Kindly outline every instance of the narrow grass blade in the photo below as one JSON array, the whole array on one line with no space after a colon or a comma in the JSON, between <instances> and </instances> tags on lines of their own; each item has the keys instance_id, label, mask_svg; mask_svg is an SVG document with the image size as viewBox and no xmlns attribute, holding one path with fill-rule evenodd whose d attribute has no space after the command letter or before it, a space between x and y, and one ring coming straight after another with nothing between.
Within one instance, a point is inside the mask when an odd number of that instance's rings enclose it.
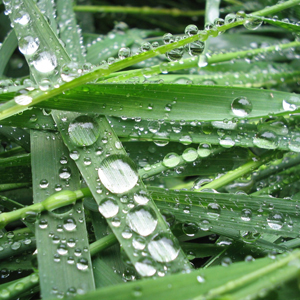
<instances>
[{"instance_id":1,"label":"narrow grass blade","mask_svg":"<svg viewBox=\"0 0 300 300\"><path fill-rule=\"evenodd\" d=\"M50 298L56 294L60 296L77 293L84 293L95 288L92 271L91 261L88 249L88 242L84 219L82 202L80 201L73 205L69 206L50 212L43 213L36 223L36 233L39 271L43 274L40 282L42 298ZM34 199L35 203L42 201L58 189L75 189L79 187L79 175L73 161L68 159L68 152L59 136L55 134L35 131L31 131L32 166L33 176L33 185ZM55 264L56 272L53 272L53 264ZM46 159L51 156L51 160Z\"/></svg>"}]
</instances>

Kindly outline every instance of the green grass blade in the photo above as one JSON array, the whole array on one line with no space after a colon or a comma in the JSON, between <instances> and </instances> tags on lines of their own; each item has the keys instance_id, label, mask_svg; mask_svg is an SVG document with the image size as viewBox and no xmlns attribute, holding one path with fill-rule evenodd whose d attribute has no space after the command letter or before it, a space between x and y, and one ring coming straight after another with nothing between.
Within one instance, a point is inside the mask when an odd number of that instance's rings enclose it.
<instances>
[{"instance_id":1,"label":"green grass blade","mask_svg":"<svg viewBox=\"0 0 300 300\"><path fill-rule=\"evenodd\" d=\"M90 256L88 250L88 242L84 219L82 202L80 201L74 205L68 206L62 209L47 213L43 213L36 223L36 234L38 254L38 260L39 270L43 275L40 282L42 297L49 298L56 294L61 295L66 295L69 293L84 293L94 288L93 276ZM34 202L38 203L46 198L58 189L75 189L79 187L79 175L73 161L68 159L68 152L57 134L32 131L31 136L33 182ZM53 264L55 264L56 272L53 272ZM46 159L51 156L51 160Z\"/></svg>"},{"instance_id":2,"label":"green grass blade","mask_svg":"<svg viewBox=\"0 0 300 300\"><path fill-rule=\"evenodd\" d=\"M136 168L129 158L105 117L88 116L88 115L57 112L53 116L68 148L96 201L99 206L99 210L106 219L110 227L123 247L131 262L141 276L151 277L158 272L162 272L168 262L168 270L167 274L187 270L191 268L184 254L163 218L152 201L138 176ZM145 245L139 250L131 240L142 239ZM158 243L163 243L160 249L153 246ZM129 171L130 175L126 175L125 169ZM166 258L158 258L162 255L166 255ZM164 246L164 239L169 245ZM127 239L126 232L130 233Z\"/></svg>"}]
</instances>

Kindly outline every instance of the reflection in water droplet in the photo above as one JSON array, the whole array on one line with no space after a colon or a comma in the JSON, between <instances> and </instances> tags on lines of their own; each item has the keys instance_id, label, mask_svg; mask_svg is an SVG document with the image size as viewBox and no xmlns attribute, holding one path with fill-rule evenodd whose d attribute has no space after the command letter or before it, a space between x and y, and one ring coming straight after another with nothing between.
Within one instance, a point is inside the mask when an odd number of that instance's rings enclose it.
<instances>
[{"instance_id":1,"label":"reflection in water droplet","mask_svg":"<svg viewBox=\"0 0 300 300\"><path fill-rule=\"evenodd\" d=\"M178 241L171 235L166 233L161 233L154 237L150 242L148 246L148 249L150 253L153 258L154 259L159 262L170 262L176 259L178 255L180 250Z\"/></svg>"},{"instance_id":2,"label":"reflection in water droplet","mask_svg":"<svg viewBox=\"0 0 300 300\"><path fill-rule=\"evenodd\" d=\"M71 159L75 161L79 159L80 155L78 151L77 150L73 150L72 152L71 150L69 155Z\"/></svg>"},{"instance_id":3,"label":"reflection in water droplet","mask_svg":"<svg viewBox=\"0 0 300 300\"><path fill-rule=\"evenodd\" d=\"M250 221L252 216L252 212L251 210L246 208L247 209L243 209L241 213L241 219L244 221Z\"/></svg>"},{"instance_id":4,"label":"reflection in water droplet","mask_svg":"<svg viewBox=\"0 0 300 300\"><path fill-rule=\"evenodd\" d=\"M231 109L234 115L238 116L239 117L245 117L249 115L251 113L252 109L252 103L245 97L238 97L234 99L231 104Z\"/></svg>"},{"instance_id":5,"label":"reflection in water droplet","mask_svg":"<svg viewBox=\"0 0 300 300\"><path fill-rule=\"evenodd\" d=\"M98 207L99 211L105 218L109 218L113 217L118 213L119 209L119 207L117 203L114 199L109 198L105 198L107 199L102 200L99 205Z\"/></svg>"},{"instance_id":6,"label":"reflection in water droplet","mask_svg":"<svg viewBox=\"0 0 300 300\"><path fill-rule=\"evenodd\" d=\"M98 170L99 179L100 179L102 183L110 192L119 194L127 192L133 188L136 184L138 180L138 175L136 167L132 160L128 156L122 155L112 155L105 158L101 163Z\"/></svg>"},{"instance_id":7,"label":"reflection in water droplet","mask_svg":"<svg viewBox=\"0 0 300 300\"><path fill-rule=\"evenodd\" d=\"M153 209L149 207L142 206L138 206L134 208L128 213L128 214L126 218L127 223L132 230L143 236L147 236L154 232L155 229L157 224L157 218L155 213Z\"/></svg>"},{"instance_id":8,"label":"reflection in water droplet","mask_svg":"<svg viewBox=\"0 0 300 300\"><path fill-rule=\"evenodd\" d=\"M219 204L215 203L209 203L207 206L207 215L212 218L217 218L219 217L221 212L221 208L220 208Z\"/></svg>"},{"instance_id":9,"label":"reflection in water droplet","mask_svg":"<svg viewBox=\"0 0 300 300\"><path fill-rule=\"evenodd\" d=\"M60 244L57 249L57 253L60 255L67 255L68 251L68 249L66 245L67 244Z\"/></svg>"},{"instance_id":10,"label":"reflection in water droplet","mask_svg":"<svg viewBox=\"0 0 300 300\"><path fill-rule=\"evenodd\" d=\"M41 180L39 185L41 189L44 189L48 187L49 186L49 182L45 179L43 179Z\"/></svg>"},{"instance_id":11,"label":"reflection in water droplet","mask_svg":"<svg viewBox=\"0 0 300 300\"><path fill-rule=\"evenodd\" d=\"M48 226L48 221L45 219L40 219L39 224L39 228L44 229L46 229Z\"/></svg>"},{"instance_id":12,"label":"reflection in water droplet","mask_svg":"<svg viewBox=\"0 0 300 300\"><path fill-rule=\"evenodd\" d=\"M71 171L69 167L61 167L59 170L59 176L61 179L68 180L71 176Z\"/></svg>"},{"instance_id":13,"label":"reflection in water droplet","mask_svg":"<svg viewBox=\"0 0 300 300\"><path fill-rule=\"evenodd\" d=\"M135 267L137 271L141 276L146 277L153 276L156 272L155 263L152 259L148 258L143 258L141 259L135 263Z\"/></svg>"},{"instance_id":14,"label":"reflection in water droplet","mask_svg":"<svg viewBox=\"0 0 300 300\"><path fill-rule=\"evenodd\" d=\"M134 238L133 238L132 242L132 246L137 250L142 250L144 249L146 245L146 241L144 237L139 236Z\"/></svg>"},{"instance_id":15,"label":"reflection in water droplet","mask_svg":"<svg viewBox=\"0 0 300 300\"><path fill-rule=\"evenodd\" d=\"M187 148L187 150L186 148L182 154L182 157L185 161L190 162L194 161L198 158L198 154L196 150L197 149L191 148Z\"/></svg>"},{"instance_id":16,"label":"reflection in water droplet","mask_svg":"<svg viewBox=\"0 0 300 300\"><path fill-rule=\"evenodd\" d=\"M100 128L97 122L92 118L91 117L82 115L82 116L77 117L74 121L69 124L68 131L69 135L71 139L74 144L81 147L88 146L89 146L95 143L98 138L100 134Z\"/></svg>"},{"instance_id":17,"label":"reflection in water droplet","mask_svg":"<svg viewBox=\"0 0 300 300\"><path fill-rule=\"evenodd\" d=\"M220 138L219 142L222 147L226 148L230 148L234 146L235 145L235 141L233 140L232 140L231 136L228 135L227 137L226 135L224 136L221 138Z\"/></svg>"},{"instance_id":18,"label":"reflection in water droplet","mask_svg":"<svg viewBox=\"0 0 300 300\"><path fill-rule=\"evenodd\" d=\"M201 157L206 157L210 155L211 153L211 146L210 144L202 143L203 144L199 144L197 151L198 155Z\"/></svg>"},{"instance_id":19,"label":"reflection in water droplet","mask_svg":"<svg viewBox=\"0 0 300 300\"><path fill-rule=\"evenodd\" d=\"M78 270L82 271L86 271L88 268L88 260L84 258L80 258L77 263L76 266Z\"/></svg>"},{"instance_id":20,"label":"reflection in water droplet","mask_svg":"<svg viewBox=\"0 0 300 300\"><path fill-rule=\"evenodd\" d=\"M300 152L300 136L297 136L295 135L291 137L289 144L289 146L288 146L290 150L296 152Z\"/></svg>"},{"instance_id":21,"label":"reflection in water droplet","mask_svg":"<svg viewBox=\"0 0 300 300\"><path fill-rule=\"evenodd\" d=\"M171 168L177 166L180 162L180 156L176 153L169 153L164 157L163 162L163 163L166 167Z\"/></svg>"},{"instance_id":22,"label":"reflection in water droplet","mask_svg":"<svg viewBox=\"0 0 300 300\"><path fill-rule=\"evenodd\" d=\"M55 55L45 51L40 53L34 58L33 63L33 65L38 72L45 73L51 72L56 68L57 64L57 59Z\"/></svg>"},{"instance_id":23,"label":"reflection in water droplet","mask_svg":"<svg viewBox=\"0 0 300 300\"><path fill-rule=\"evenodd\" d=\"M145 191L141 191L139 192L134 194L134 199L137 204L145 205L150 199L146 192Z\"/></svg>"}]
</instances>

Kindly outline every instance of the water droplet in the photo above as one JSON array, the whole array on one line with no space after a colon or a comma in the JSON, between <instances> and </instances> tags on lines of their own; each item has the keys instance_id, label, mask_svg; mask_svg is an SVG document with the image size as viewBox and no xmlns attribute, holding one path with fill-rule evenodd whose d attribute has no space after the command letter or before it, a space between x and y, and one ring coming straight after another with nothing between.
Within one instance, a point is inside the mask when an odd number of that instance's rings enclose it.
<instances>
[{"instance_id":1,"label":"water droplet","mask_svg":"<svg viewBox=\"0 0 300 300\"><path fill-rule=\"evenodd\" d=\"M236 21L236 19L237 19L235 14L229 13L231 14L227 14L225 17L225 23L226 25L232 23Z\"/></svg>"},{"instance_id":2,"label":"water droplet","mask_svg":"<svg viewBox=\"0 0 300 300\"><path fill-rule=\"evenodd\" d=\"M179 164L181 159L180 160L180 156L176 153L169 153L164 157L163 161L163 165L169 168L175 167Z\"/></svg>"},{"instance_id":3,"label":"water droplet","mask_svg":"<svg viewBox=\"0 0 300 300\"><path fill-rule=\"evenodd\" d=\"M243 209L241 213L241 219L244 221L250 221L252 216L252 212L251 209L246 209L248 208L244 209Z\"/></svg>"},{"instance_id":4,"label":"water droplet","mask_svg":"<svg viewBox=\"0 0 300 300\"><path fill-rule=\"evenodd\" d=\"M245 117L249 115L251 113L252 109L252 103L245 97L238 97L234 99L231 104L231 109L234 115L240 117Z\"/></svg>"},{"instance_id":5,"label":"water droplet","mask_svg":"<svg viewBox=\"0 0 300 300\"><path fill-rule=\"evenodd\" d=\"M179 61L183 56L184 52L184 48L183 47L180 47L173 49L166 53L167 58L171 61Z\"/></svg>"},{"instance_id":6,"label":"water droplet","mask_svg":"<svg viewBox=\"0 0 300 300\"><path fill-rule=\"evenodd\" d=\"M133 188L136 184L138 180L138 175L136 167L132 160L128 156L122 155L111 155L102 160L98 170L98 174L99 178L102 183L110 192L119 194L127 192Z\"/></svg>"},{"instance_id":7,"label":"water droplet","mask_svg":"<svg viewBox=\"0 0 300 300\"><path fill-rule=\"evenodd\" d=\"M212 202L207 205L207 215L212 218L216 218L215 219L219 217L221 212L221 206L220 208L219 204Z\"/></svg>"},{"instance_id":8,"label":"water droplet","mask_svg":"<svg viewBox=\"0 0 300 300\"><path fill-rule=\"evenodd\" d=\"M48 226L48 221L45 219L40 219L39 224L39 228L42 229L46 229Z\"/></svg>"},{"instance_id":9,"label":"water droplet","mask_svg":"<svg viewBox=\"0 0 300 300\"><path fill-rule=\"evenodd\" d=\"M208 231L211 227L211 225L209 221L204 219L205 220L201 220L200 225L200 229L203 231Z\"/></svg>"},{"instance_id":10,"label":"water droplet","mask_svg":"<svg viewBox=\"0 0 300 300\"><path fill-rule=\"evenodd\" d=\"M205 43L202 41L198 41L200 40L196 41L195 41L189 44L189 54L192 56L197 56L203 53L203 52L205 48Z\"/></svg>"},{"instance_id":11,"label":"water droplet","mask_svg":"<svg viewBox=\"0 0 300 300\"><path fill-rule=\"evenodd\" d=\"M122 233L122 237L125 239L130 239L132 237L132 233L131 229L127 228L125 228Z\"/></svg>"},{"instance_id":12,"label":"water droplet","mask_svg":"<svg viewBox=\"0 0 300 300\"><path fill-rule=\"evenodd\" d=\"M232 136L227 135L223 136L222 138L220 138L219 142L222 147L226 148L230 148L234 146L235 145L235 141L234 140L233 141L231 137Z\"/></svg>"},{"instance_id":13,"label":"water droplet","mask_svg":"<svg viewBox=\"0 0 300 300\"><path fill-rule=\"evenodd\" d=\"M274 132L267 130L259 132L253 139L253 142L257 147L265 149L276 149L278 146L278 138Z\"/></svg>"},{"instance_id":14,"label":"water droplet","mask_svg":"<svg viewBox=\"0 0 300 300\"><path fill-rule=\"evenodd\" d=\"M287 102L289 101L283 100L282 102L282 106L285 111L295 111L297 109L297 105Z\"/></svg>"},{"instance_id":15,"label":"water droplet","mask_svg":"<svg viewBox=\"0 0 300 300\"><path fill-rule=\"evenodd\" d=\"M59 170L59 176L61 179L68 180L71 176L71 171L69 167L61 167Z\"/></svg>"},{"instance_id":16,"label":"water droplet","mask_svg":"<svg viewBox=\"0 0 300 300\"><path fill-rule=\"evenodd\" d=\"M82 271L86 271L88 268L88 260L84 258L80 258L77 263L76 266L78 270Z\"/></svg>"},{"instance_id":17,"label":"water droplet","mask_svg":"<svg viewBox=\"0 0 300 300\"><path fill-rule=\"evenodd\" d=\"M210 144L203 143L199 144L199 145L197 149L197 152L200 157L206 157L210 155L211 153L211 146Z\"/></svg>"},{"instance_id":18,"label":"water droplet","mask_svg":"<svg viewBox=\"0 0 300 300\"><path fill-rule=\"evenodd\" d=\"M57 64L57 59L55 55L50 53L50 52L45 51L40 53L34 58L33 63L33 65L37 71L41 72L42 73L47 73L51 72L56 68Z\"/></svg>"},{"instance_id":19,"label":"water droplet","mask_svg":"<svg viewBox=\"0 0 300 300\"><path fill-rule=\"evenodd\" d=\"M192 148L189 148L185 149L182 155L182 157L185 161L190 162L194 161L198 158L198 154L196 150L197 149Z\"/></svg>"},{"instance_id":20,"label":"water droplet","mask_svg":"<svg viewBox=\"0 0 300 300\"><path fill-rule=\"evenodd\" d=\"M119 49L118 55L119 59L122 59L120 60L130 57L131 53L130 49L127 47L123 47Z\"/></svg>"},{"instance_id":21,"label":"water droplet","mask_svg":"<svg viewBox=\"0 0 300 300\"><path fill-rule=\"evenodd\" d=\"M171 235L167 233L162 233L157 235L149 242L148 249L153 259L159 262L170 262L176 259L179 253L180 249L178 241Z\"/></svg>"},{"instance_id":22,"label":"water droplet","mask_svg":"<svg viewBox=\"0 0 300 300\"><path fill-rule=\"evenodd\" d=\"M232 264L232 262L231 258L227 257L224 257L221 262L221 265L225 267L227 267Z\"/></svg>"},{"instance_id":23,"label":"water droplet","mask_svg":"<svg viewBox=\"0 0 300 300\"><path fill-rule=\"evenodd\" d=\"M41 189L44 189L48 187L49 186L49 182L45 179L43 179L41 180L39 185Z\"/></svg>"},{"instance_id":24,"label":"water droplet","mask_svg":"<svg viewBox=\"0 0 300 300\"><path fill-rule=\"evenodd\" d=\"M100 134L100 129L98 123L92 118L88 116L78 116L73 122L69 123L68 132L71 139L74 144L81 147L93 145L97 140Z\"/></svg>"},{"instance_id":25,"label":"water droplet","mask_svg":"<svg viewBox=\"0 0 300 300\"><path fill-rule=\"evenodd\" d=\"M188 25L185 29L185 34L189 36L192 36L198 33L198 27L195 25L192 24Z\"/></svg>"},{"instance_id":26,"label":"water droplet","mask_svg":"<svg viewBox=\"0 0 300 300\"><path fill-rule=\"evenodd\" d=\"M147 236L154 232L155 229L157 225L157 217L153 209L149 207L140 205L130 210L131 211L127 214L126 221L130 228L142 236Z\"/></svg>"},{"instance_id":27,"label":"water droplet","mask_svg":"<svg viewBox=\"0 0 300 300\"><path fill-rule=\"evenodd\" d=\"M148 203L150 199L146 192L145 191L141 191L139 192L134 194L134 199L137 204L144 205Z\"/></svg>"},{"instance_id":28,"label":"water droplet","mask_svg":"<svg viewBox=\"0 0 300 300\"><path fill-rule=\"evenodd\" d=\"M119 211L119 207L117 203L114 199L110 198L105 198L107 199L102 200L99 205L98 208L100 213L106 218L110 218L115 216Z\"/></svg>"},{"instance_id":29,"label":"water droplet","mask_svg":"<svg viewBox=\"0 0 300 300\"><path fill-rule=\"evenodd\" d=\"M10 246L12 250L17 250L21 247L21 243L19 242L13 242L15 243L11 244L11 246Z\"/></svg>"},{"instance_id":30,"label":"water droplet","mask_svg":"<svg viewBox=\"0 0 300 300\"><path fill-rule=\"evenodd\" d=\"M150 48L152 47L150 43L148 42L146 42L142 44L141 46L141 50L142 52L146 52L152 49Z\"/></svg>"},{"instance_id":31,"label":"water droplet","mask_svg":"<svg viewBox=\"0 0 300 300\"><path fill-rule=\"evenodd\" d=\"M166 33L165 35L164 33L163 39L162 37L164 44L169 44L174 42L175 40L172 34L170 33Z\"/></svg>"},{"instance_id":32,"label":"water droplet","mask_svg":"<svg viewBox=\"0 0 300 300\"><path fill-rule=\"evenodd\" d=\"M72 152L71 150L69 155L71 159L75 161L79 159L80 155L80 154L77 150L73 150Z\"/></svg>"},{"instance_id":33,"label":"water droplet","mask_svg":"<svg viewBox=\"0 0 300 300\"><path fill-rule=\"evenodd\" d=\"M65 82L69 82L73 80L74 79L79 76L82 71L79 67L79 64L75 62L71 62L67 64L64 64L61 69L60 75L63 81Z\"/></svg>"},{"instance_id":34,"label":"water droplet","mask_svg":"<svg viewBox=\"0 0 300 300\"><path fill-rule=\"evenodd\" d=\"M300 136L299 136L293 135L295 136L292 136L289 142L289 146L288 146L290 150L296 152L300 152Z\"/></svg>"},{"instance_id":35,"label":"water droplet","mask_svg":"<svg viewBox=\"0 0 300 300\"><path fill-rule=\"evenodd\" d=\"M143 250L145 248L146 244L146 239L144 237L138 236L136 237L132 240L132 246L137 250Z\"/></svg>"},{"instance_id":36,"label":"water droplet","mask_svg":"<svg viewBox=\"0 0 300 300\"><path fill-rule=\"evenodd\" d=\"M22 37L19 41L19 49L22 54L27 55L31 55L35 53L39 47L40 43L38 38L35 38L31 36L25 36L27 37Z\"/></svg>"},{"instance_id":37,"label":"water droplet","mask_svg":"<svg viewBox=\"0 0 300 300\"><path fill-rule=\"evenodd\" d=\"M270 213L267 220L269 227L275 230L279 230L283 227L284 221L284 216L279 212L274 211Z\"/></svg>"},{"instance_id":38,"label":"water droplet","mask_svg":"<svg viewBox=\"0 0 300 300\"><path fill-rule=\"evenodd\" d=\"M196 278L199 283L204 283L205 282L205 278L202 276L198 275L197 278Z\"/></svg>"},{"instance_id":39,"label":"water droplet","mask_svg":"<svg viewBox=\"0 0 300 300\"><path fill-rule=\"evenodd\" d=\"M148 125L148 127L149 131L153 133L157 133L159 131L160 127L160 126L159 122L155 120L156 121L151 121Z\"/></svg>"},{"instance_id":40,"label":"water droplet","mask_svg":"<svg viewBox=\"0 0 300 300\"><path fill-rule=\"evenodd\" d=\"M193 223L186 223L182 224L182 230L185 235L190 236L194 236L199 230L199 228L197 224Z\"/></svg>"},{"instance_id":41,"label":"water droplet","mask_svg":"<svg viewBox=\"0 0 300 300\"><path fill-rule=\"evenodd\" d=\"M214 25L218 27L221 26L223 26L225 22L224 19L220 18L216 18L214 21Z\"/></svg>"},{"instance_id":42,"label":"water droplet","mask_svg":"<svg viewBox=\"0 0 300 300\"><path fill-rule=\"evenodd\" d=\"M248 243L248 244L252 243L256 241L260 238L261 234L257 232L243 231L241 230L239 233L241 238L244 243Z\"/></svg>"},{"instance_id":43,"label":"water droplet","mask_svg":"<svg viewBox=\"0 0 300 300\"><path fill-rule=\"evenodd\" d=\"M84 165L87 166L91 165L92 161L90 157L85 157L84 160Z\"/></svg>"},{"instance_id":44,"label":"water droplet","mask_svg":"<svg viewBox=\"0 0 300 300\"><path fill-rule=\"evenodd\" d=\"M69 240L68 238L67 245L67 246L72 248L76 245L76 241L72 238L70 238Z\"/></svg>"},{"instance_id":45,"label":"water droplet","mask_svg":"<svg viewBox=\"0 0 300 300\"><path fill-rule=\"evenodd\" d=\"M262 25L263 21L259 19L255 18L249 18L243 23L245 24L243 24L246 29L251 30L255 30L257 29Z\"/></svg>"},{"instance_id":46,"label":"water droplet","mask_svg":"<svg viewBox=\"0 0 300 300\"><path fill-rule=\"evenodd\" d=\"M71 265L75 263L75 260L73 256L69 256L67 259L67 263Z\"/></svg>"},{"instance_id":47,"label":"water droplet","mask_svg":"<svg viewBox=\"0 0 300 300\"><path fill-rule=\"evenodd\" d=\"M148 277L152 276L156 273L155 262L150 258L143 258L141 259L135 263L135 268L140 275L144 277Z\"/></svg>"},{"instance_id":48,"label":"water droplet","mask_svg":"<svg viewBox=\"0 0 300 300\"><path fill-rule=\"evenodd\" d=\"M20 11L16 13L16 17L14 21L14 22L19 24L23 26L27 25L29 23L30 19L30 17L28 13L24 11Z\"/></svg>"},{"instance_id":49,"label":"water droplet","mask_svg":"<svg viewBox=\"0 0 300 300\"><path fill-rule=\"evenodd\" d=\"M64 222L63 227L65 230L71 232L69 231L73 231L75 230L77 225L76 226L76 221L72 218L68 217L70 218L65 219Z\"/></svg>"},{"instance_id":50,"label":"water droplet","mask_svg":"<svg viewBox=\"0 0 300 300\"><path fill-rule=\"evenodd\" d=\"M17 104L22 105L28 105L32 102L33 98L27 95L18 95L20 96L16 96L14 99Z\"/></svg>"},{"instance_id":51,"label":"water droplet","mask_svg":"<svg viewBox=\"0 0 300 300\"><path fill-rule=\"evenodd\" d=\"M64 256L62 255L67 255L68 253L68 249L66 244L60 244L57 249L57 252L58 254Z\"/></svg>"}]
</instances>

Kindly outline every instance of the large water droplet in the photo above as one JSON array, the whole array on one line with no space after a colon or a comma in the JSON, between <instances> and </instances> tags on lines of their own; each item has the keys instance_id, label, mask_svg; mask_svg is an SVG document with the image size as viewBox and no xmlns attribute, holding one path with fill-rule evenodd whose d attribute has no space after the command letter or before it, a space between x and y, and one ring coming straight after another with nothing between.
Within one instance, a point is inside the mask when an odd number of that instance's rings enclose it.
<instances>
[{"instance_id":1,"label":"large water droplet","mask_svg":"<svg viewBox=\"0 0 300 300\"><path fill-rule=\"evenodd\" d=\"M247 116L251 113L252 109L252 103L245 97L238 97L234 99L231 104L231 107L233 114L239 117L245 117Z\"/></svg>"},{"instance_id":2,"label":"large water droplet","mask_svg":"<svg viewBox=\"0 0 300 300\"><path fill-rule=\"evenodd\" d=\"M263 21L259 19L254 18L250 18L246 20L243 25L244 25L245 28L249 30L255 30L257 29L262 25Z\"/></svg>"},{"instance_id":3,"label":"large water droplet","mask_svg":"<svg viewBox=\"0 0 300 300\"><path fill-rule=\"evenodd\" d=\"M149 242L148 249L151 255L156 261L161 262L170 262L176 259L178 255L180 250L179 245L177 240L169 234L167 233L162 233L157 235Z\"/></svg>"},{"instance_id":4,"label":"large water droplet","mask_svg":"<svg viewBox=\"0 0 300 300\"><path fill-rule=\"evenodd\" d=\"M141 191L139 192L134 194L134 199L137 204L144 205L149 202L150 198L149 197L145 191Z\"/></svg>"},{"instance_id":5,"label":"large water droplet","mask_svg":"<svg viewBox=\"0 0 300 300\"><path fill-rule=\"evenodd\" d=\"M195 41L189 44L189 54L192 56L197 56L203 53L205 47L205 43L201 41L197 40L199 41Z\"/></svg>"},{"instance_id":6,"label":"large water droplet","mask_svg":"<svg viewBox=\"0 0 300 300\"><path fill-rule=\"evenodd\" d=\"M185 34L189 36L192 36L198 33L198 27L195 25L192 24L188 25L185 29Z\"/></svg>"},{"instance_id":7,"label":"large water droplet","mask_svg":"<svg viewBox=\"0 0 300 300\"><path fill-rule=\"evenodd\" d=\"M114 199L108 198L101 201L98 208L100 213L106 218L110 218L115 216L118 212L119 211L119 207L117 203Z\"/></svg>"},{"instance_id":8,"label":"large water droplet","mask_svg":"<svg viewBox=\"0 0 300 300\"><path fill-rule=\"evenodd\" d=\"M86 271L88 268L88 260L84 258L80 258L77 263L76 266L78 270L82 271Z\"/></svg>"},{"instance_id":9,"label":"large water droplet","mask_svg":"<svg viewBox=\"0 0 300 300\"><path fill-rule=\"evenodd\" d=\"M112 155L107 157L102 161L98 170L99 179L100 179L102 183L110 192L119 194L124 193L132 189L136 184L138 180L138 175L136 167L132 160L128 156L122 155Z\"/></svg>"},{"instance_id":10,"label":"large water droplet","mask_svg":"<svg viewBox=\"0 0 300 300\"><path fill-rule=\"evenodd\" d=\"M194 161L198 158L198 154L196 150L197 149L192 148L189 148L185 149L182 155L182 157L185 161L190 162Z\"/></svg>"},{"instance_id":11,"label":"large water droplet","mask_svg":"<svg viewBox=\"0 0 300 300\"><path fill-rule=\"evenodd\" d=\"M142 276L146 277L153 276L156 272L155 263L152 259L148 258L143 258L141 259L135 263L135 267L138 273Z\"/></svg>"},{"instance_id":12,"label":"large water droplet","mask_svg":"<svg viewBox=\"0 0 300 300\"><path fill-rule=\"evenodd\" d=\"M98 123L92 118L91 117L82 115L82 116L77 117L74 121L69 124L68 131L69 135L71 139L74 144L81 147L93 145L97 140L100 134L100 129Z\"/></svg>"},{"instance_id":13,"label":"large water droplet","mask_svg":"<svg viewBox=\"0 0 300 300\"><path fill-rule=\"evenodd\" d=\"M253 142L257 147L265 149L276 149L278 146L278 138L275 133L271 131L266 130L260 132L253 138Z\"/></svg>"},{"instance_id":14,"label":"large water droplet","mask_svg":"<svg viewBox=\"0 0 300 300\"><path fill-rule=\"evenodd\" d=\"M200 158L201 157L206 157L210 155L211 153L211 146L210 144L202 143L201 145L200 143L197 149L197 152Z\"/></svg>"},{"instance_id":15,"label":"large water droplet","mask_svg":"<svg viewBox=\"0 0 300 300\"><path fill-rule=\"evenodd\" d=\"M157 217L153 209L149 207L145 206L138 206L134 208L128 213L128 214L126 218L127 223L132 230L136 232L142 236L147 236L154 232L155 229L157 225Z\"/></svg>"},{"instance_id":16,"label":"large water droplet","mask_svg":"<svg viewBox=\"0 0 300 300\"><path fill-rule=\"evenodd\" d=\"M17 104L22 105L28 105L32 102L33 98L27 95L18 95L20 96L16 96L14 99Z\"/></svg>"},{"instance_id":17,"label":"large water droplet","mask_svg":"<svg viewBox=\"0 0 300 300\"><path fill-rule=\"evenodd\" d=\"M180 162L180 156L176 153L171 153L167 154L163 160L163 164L167 167L169 168L176 167Z\"/></svg>"},{"instance_id":18,"label":"large water droplet","mask_svg":"<svg viewBox=\"0 0 300 300\"><path fill-rule=\"evenodd\" d=\"M47 73L51 72L56 68L57 64L57 59L55 55L50 53L50 52L45 51L40 53L34 58L33 65L37 71L41 72L42 73Z\"/></svg>"},{"instance_id":19,"label":"large water droplet","mask_svg":"<svg viewBox=\"0 0 300 300\"><path fill-rule=\"evenodd\" d=\"M19 41L19 49L22 54L27 55L31 55L35 53L39 47L40 43L38 38L35 38L31 36L25 36L27 37L22 37Z\"/></svg>"},{"instance_id":20,"label":"large water droplet","mask_svg":"<svg viewBox=\"0 0 300 300\"><path fill-rule=\"evenodd\" d=\"M68 217L70 218L65 219L64 222L63 226L66 231L73 231L75 230L77 225L76 226L76 221L72 218Z\"/></svg>"}]
</instances>

